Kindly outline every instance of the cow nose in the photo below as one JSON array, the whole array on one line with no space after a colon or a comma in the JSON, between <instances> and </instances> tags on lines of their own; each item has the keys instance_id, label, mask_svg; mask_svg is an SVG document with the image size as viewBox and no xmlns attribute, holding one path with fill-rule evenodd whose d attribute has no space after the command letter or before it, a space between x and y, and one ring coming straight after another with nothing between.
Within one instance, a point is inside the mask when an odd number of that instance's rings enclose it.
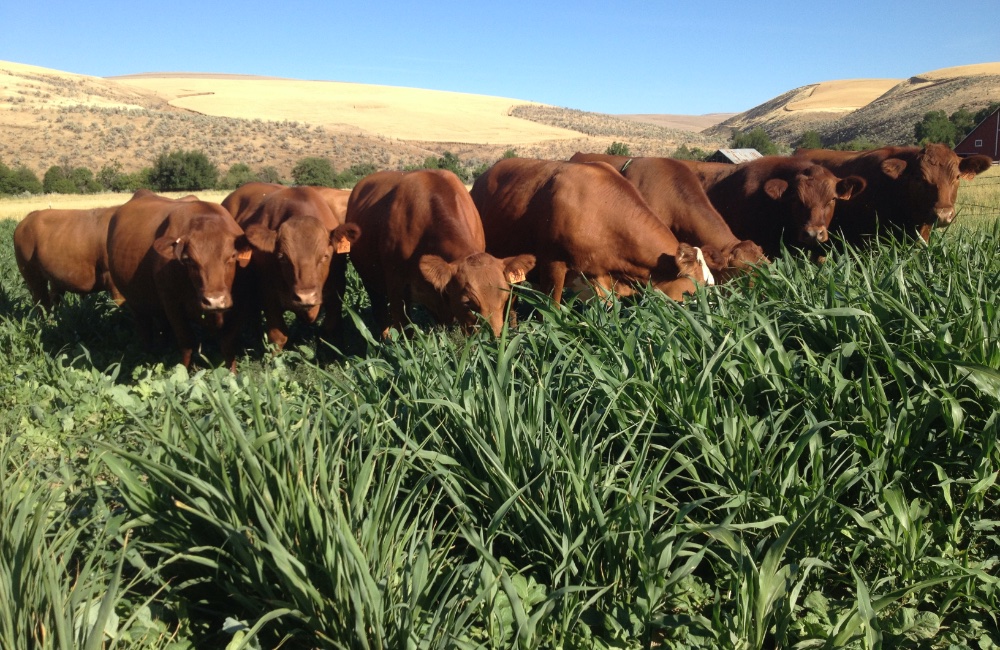
<instances>
[{"instance_id":1,"label":"cow nose","mask_svg":"<svg viewBox=\"0 0 1000 650\"><path fill-rule=\"evenodd\" d=\"M225 293L217 293L219 294L204 295L202 299L202 308L206 311L220 311L228 309L231 307L231 298L229 294Z\"/></svg>"},{"instance_id":2,"label":"cow nose","mask_svg":"<svg viewBox=\"0 0 1000 650\"><path fill-rule=\"evenodd\" d=\"M808 228L807 233L809 237L818 243L823 243L827 241L829 237L828 231L826 227L821 227L817 228Z\"/></svg>"},{"instance_id":3,"label":"cow nose","mask_svg":"<svg viewBox=\"0 0 1000 650\"><path fill-rule=\"evenodd\" d=\"M302 291L296 292L296 298L299 304L303 306L313 306L319 304L319 293L315 290L308 291Z\"/></svg>"},{"instance_id":4,"label":"cow nose","mask_svg":"<svg viewBox=\"0 0 1000 650\"><path fill-rule=\"evenodd\" d=\"M955 212L953 208L938 208L936 210L938 225L941 226L949 225L953 221Z\"/></svg>"}]
</instances>

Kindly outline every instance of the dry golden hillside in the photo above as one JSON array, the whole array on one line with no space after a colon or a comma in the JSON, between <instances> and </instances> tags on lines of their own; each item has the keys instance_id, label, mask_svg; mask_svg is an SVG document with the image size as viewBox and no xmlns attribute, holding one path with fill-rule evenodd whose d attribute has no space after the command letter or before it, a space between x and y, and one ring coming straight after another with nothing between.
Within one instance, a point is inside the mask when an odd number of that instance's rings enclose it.
<instances>
[{"instance_id":1,"label":"dry golden hillside","mask_svg":"<svg viewBox=\"0 0 1000 650\"><path fill-rule=\"evenodd\" d=\"M914 125L930 110L944 110L949 114L964 107L974 112L1000 97L1000 63L985 63L937 70L916 75L905 80L873 79L830 81L797 88L708 129L706 133L724 137L734 129L742 131L761 127L776 141L792 144L807 130L817 130L826 142L843 142L862 137L874 142L893 144L912 144Z\"/></svg>"},{"instance_id":2,"label":"dry golden hillside","mask_svg":"<svg viewBox=\"0 0 1000 650\"><path fill-rule=\"evenodd\" d=\"M0 62L0 160L9 166L26 165L40 175L52 165L84 166L96 171L106 164L117 163L127 172L149 166L164 150L202 150L223 171L234 163L275 167L286 179L295 163L308 155L328 158L338 171L359 162L394 169L451 151L470 164L494 161L512 147L522 156L564 158L579 150L604 151L613 141L625 141L636 154L667 155L681 145L705 148L722 145L722 140L653 124L642 124L615 117L549 107L514 99L425 90L333 82L190 73L162 73L103 79L14 63Z\"/></svg>"}]
</instances>

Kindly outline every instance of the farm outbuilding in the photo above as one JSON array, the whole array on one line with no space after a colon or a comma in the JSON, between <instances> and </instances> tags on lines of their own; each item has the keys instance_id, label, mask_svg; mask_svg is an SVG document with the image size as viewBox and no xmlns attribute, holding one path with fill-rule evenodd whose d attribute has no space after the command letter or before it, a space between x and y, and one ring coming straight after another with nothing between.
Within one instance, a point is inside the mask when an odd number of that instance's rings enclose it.
<instances>
[{"instance_id":1,"label":"farm outbuilding","mask_svg":"<svg viewBox=\"0 0 1000 650\"><path fill-rule=\"evenodd\" d=\"M1000 161L1000 108L991 114L960 142L954 148L955 153L960 156L979 154L990 156L995 165Z\"/></svg>"},{"instance_id":2,"label":"farm outbuilding","mask_svg":"<svg viewBox=\"0 0 1000 650\"><path fill-rule=\"evenodd\" d=\"M720 149L705 159L708 162L715 162L737 164L757 159L763 157L756 149L750 148L745 148L741 149Z\"/></svg>"}]
</instances>

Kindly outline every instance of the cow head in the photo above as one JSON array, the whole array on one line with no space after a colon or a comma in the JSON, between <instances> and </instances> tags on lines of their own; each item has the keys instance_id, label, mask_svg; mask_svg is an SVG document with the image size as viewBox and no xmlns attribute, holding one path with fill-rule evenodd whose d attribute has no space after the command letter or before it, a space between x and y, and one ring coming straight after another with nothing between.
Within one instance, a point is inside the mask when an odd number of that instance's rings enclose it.
<instances>
[{"instance_id":1,"label":"cow head","mask_svg":"<svg viewBox=\"0 0 1000 650\"><path fill-rule=\"evenodd\" d=\"M334 255L347 252L360 235L360 228L355 224L342 225L329 232L320 220L309 215L295 215L283 221L276 231L259 224L249 225L246 230L246 237L255 250L267 256L276 269L278 277L280 299L284 308L292 311L310 323L316 321L323 299L323 289L330 271L330 264Z\"/></svg>"},{"instance_id":2,"label":"cow head","mask_svg":"<svg viewBox=\"0 0 1000 650\"><path fill-rule=\"evenodd\" d=\"M480 317L488 322L494 334L499 336L503 325L505 309L510 292L510 285L524 280L526 275L535 265L535 257L531 255L522 255L500 259L486 253L476 253L455 262L448 262L437 255L425 255L420 258L419 267L422 276L444 297L449 317L458 322L465 332L469 332L478 324Z\"/></svg>"},{"instance_id":3,"label":"cow head","mask_svg":"<svg viewBox=\"0 0 1000 650\"><path fill-rule=\"evenodd\" d=\"M831 172L818 164L809 164L797 172L790 181L780 178L772 178L765 182L764 191L772 200L784 203L782 212L789 219L783 225L786 231L792 234L796 243L807 247L825 243L829 238L829 230L837 200L848 200L863 191L866 186L865 180L857 175L839 179Z\"/></svg>"},{"instance_id":4,"label":"cow head","mask_svg":"<svg viewBox=\"0 0 1000 650\"><path fill-rule=\"evenodd\" d=\"M929 237L930 227L948 225L953 221L955 214L955 204L960 180L971 180L991 166L992 162L987 156L977 155L960 159L948 146L941 144L929 144L912 155L907 153L884 159L881 164L881 170L901 192L901 208L908 214L912 224L918 229L925 240Z\"/></svg>"},{"instance_id":5,"label":"cow head","mask_svg":"<svg viewBox=\"0 0 1000 650\"><path fill-rule=\"evenodd\" d=\"M708 247L698 248L685 243L679 243L676 254L672 256L665 254L661 255L656 268L652 272L650 280L654 287L662 291L675 300L682 301L684 293L694 293L696 284L715 285L715 279L709 267L703 248L708 248L710 257L714 257L721 254Z\"/></svg>"},{"instance_id":6,"label":"cow head","mask_svg":"<svg viewBox=\"0 0 1000 650\"><path fill-rule=\"evenodd\" d=\"M714 267L710 262L708 267L713 270L717 280L721 283L727 281L733 277L751 270L754 266L771 263L759 245L750 240L743 240L722 251L721 255L723 263L721 268Z\"/></svg>"},{"instance_id":7,"label":"cow head","mask_svg":"<svg viewBox=\"0 0 1000 650\"><path fill-rule=\"evenodd\" d=\"M251 247L245 235L235 233L232 226L212 215L194 218L189 224L187 232L180 237L168 236L161 237L154 241L153 248L164 260L181 264L195 293L199 309L205 313L221 312L232 307L231 291L237 265L244 266L250 261Z\"/></svg>"}]
</instances>

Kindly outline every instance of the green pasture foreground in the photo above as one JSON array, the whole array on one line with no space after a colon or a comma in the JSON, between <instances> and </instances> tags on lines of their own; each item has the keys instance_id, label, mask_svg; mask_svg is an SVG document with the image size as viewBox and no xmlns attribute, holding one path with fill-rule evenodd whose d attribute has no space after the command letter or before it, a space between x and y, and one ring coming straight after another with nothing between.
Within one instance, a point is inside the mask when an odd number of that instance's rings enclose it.
<instances>
[{"instance_id":1,"label":"green pasture foreground","mask_svg":"<svg viewBox=\"0 0 1000 650\"><path fill-rule=\"evenodd\" d=\"M190 373L164 363L174 351L140 353L128 317L102 297L74 298L48 319L31 311L8 247L0 250L0 648L990 648L1000 644L997 566L1000 374L1000 227L936 235L930 245L886 243L870 251L836 253L820 268L793 256L725 287L705 290L681 306L655 294L615 305L575 304L560 310L522 290L521 325L499 338L426 328L382 345L365 337L365 303L354 282L347 303L357 310L342 334L346 355L314 347L306 330L300 347L275 356L253 346L234 377L219 368Z\"/></svg>"}]
</instances>

